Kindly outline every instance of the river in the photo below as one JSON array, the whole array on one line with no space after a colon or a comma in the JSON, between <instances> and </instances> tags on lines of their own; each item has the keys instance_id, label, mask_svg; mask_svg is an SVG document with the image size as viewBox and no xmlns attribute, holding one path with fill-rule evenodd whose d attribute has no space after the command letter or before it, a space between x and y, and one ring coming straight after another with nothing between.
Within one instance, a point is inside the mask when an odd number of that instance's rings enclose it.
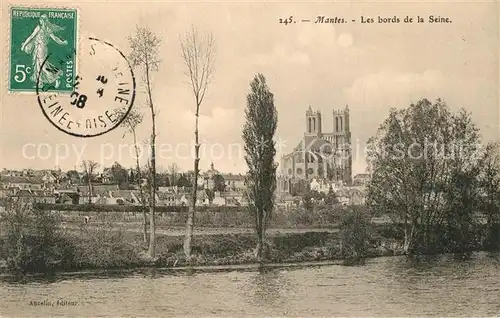
<instances>
[{"instance_id":1,"label":"river","mask_svg":"<svg viewBox=\"0 0 500 318\"><path fill-rule=\"evenodd\" d=\"M271 269L263 271L225 271L219 272L156 270L146 270L128 274L103 276L98 274L83 273L46 278L32 278L20 283L4 280L0 282L0 315L6 316L225 316L416 316L498 316L500 312L500 257L478 252L470 261L458 261L449 256L441 256L423 261L409 261L403 257L388 257L368 260L364 266L349 267L336 265L313 267ZM33 302L41 304L36 307Z\"/></svg>"}]
</instances>

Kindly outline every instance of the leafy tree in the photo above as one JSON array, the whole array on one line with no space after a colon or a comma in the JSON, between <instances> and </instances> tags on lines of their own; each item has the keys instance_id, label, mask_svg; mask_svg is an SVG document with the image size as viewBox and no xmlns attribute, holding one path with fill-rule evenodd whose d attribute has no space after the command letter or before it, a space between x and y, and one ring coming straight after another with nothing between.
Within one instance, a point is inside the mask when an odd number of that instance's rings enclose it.
<instances>
[{"instance_id":1,"label":"leafy tree","mask_svg":"<svg viewBox=\"0 0 500 318\"><path fill-rule=\"evenodd\" d=\"M160 187L166 187L170 186L170 181L169 177L167 173L158 173L157 176L157 186Z\"/></svg>"},{"instance_id":2,"label":"leafy tree","mask_svg":"<svg viewBox=\"0 0 500 318\"><path fill-rule=\"evenodd\" d=\"M168 167L168 171L170 175L170 182L173 186L174 185L176 184L179 173L179 169L180 170L177 164L176 163L173 163Z\"/></svg>"},{"instance_id":3,"label":"leafy tree","mask_svg":"<svg viewBox=\"0 0 500 318\"><path fill-rule=\"evenodd\" d=\"M128 179L130 183L135 183L137 182L136 177L136 173L134 173L134 169L130 169L129 172L129 174Z\"/></svg>"},{"instance_id":4,"label":"leafy tree","mask_svg":"<svg viewBox=\"0 0 500 318\"><path fill-rule=\"evenodd\" d=\"M472 207L468 202L477 195L476 186L471 177L477 172L479 135L477 129L471 122L470 114L463 110L456 114L451 112L447 105L439 99L434 103L424 99L404 109L391 109L389 116L379 128L376 135L370 139L369 159L373 170L372 177L368 185L368 203L374 210L378 210L388 215L396 222L403 225L405 235L404 249L407 254L418 248L421 252L443 250L459 242L449 242L444 238L451 235L450 229L456 230L469 228L472 218ZM461 244L460 249L469 249Z\"/></svg>"},{"instance_id":5,"label":"leafy tree","mask_svg":"<svg viewBox=\"0 0 500 318\"><path fill-rule=\"evenodd\" d=\"M186 74L189 80L190 88L194 96L195 102L195 148L194 171L194 177L192 193L192 202L189 208L186 226L186 233L184 243L184 252L187 258L191 255L191 245L196 207L197 188L199 173L199 150L200 146L199 139L199 127L198 127L200 107L203 102L209 86L214 77L215 73L216 44L212 34L201 36L193 26L180 41L181 49L181 53L186 69Z\"/></svg>"},{"instance_id":6,"label":"leafy tree","mask_svg":"<svg viewBox=\"0 0 500 318\"><path fill-rule=\"evenodd\" d=\"M276 154L275 143L273 139L277 128L278 116L276 108L274 104L274 97L266 83L266 78L261 74L257 74L250 84L250 92L247 96L247 105L245 110L246 120L243 131L243 138L245 145L245 150L246 154L245 159L248 167L248 171L246 180L247 188L247 194L249 202L249 210L253 216L258 242L256 250L256 256L259 260L263 260L266 256L265 241L265 232L270 218L273 212L276 186L276 170L277 166L274 160Z\"/></svg>"},{"instance_id":7,"label":"leafy tree","mask_svg":"<svg viewBox=\"0 0 500 318\"><path fill-rule=\"evenodd\" d=\"M75 180L80 180L80 176L78 172L78 171L75 170L71 170L67 172L66 175L70 180L72 180L77 179Z\"/></svg>"},{"instance_id":8,"label":"leafy tree","mask_svg":"<svg viewBox=\"0 0 500 318\"><path fill-rule=\"evenodd\" d=\"M112 165L111 169L111 173L113 181L118 184L120 188L124 188L128 186L128 173L126 169L121 166L118 162L116 162Z\"/></svg>"},{"instance_id":9,"label":"leafy tree","mask_svg":"<svg viewBox=\"0 0 500 318\"><path fill-rule=\"evenodd\" d=\"M226 186L224 178L221 174L217 174L213 176L214 187L214 191L223 192L226 190Z\"/></svg>"},{"instance_id":10,"label":"leafy tree","mask_svg":"<svg viewBox=\"0 0 500 318\"><path fill-rule=\"evenodd\" d=\"M18 198L10 198L7 202L6 208L2 218L2 225L5 231L5 238L1 240L1 253L6 256L7 266L8 270L17 274L22 274L30 272L45 272L59 268L66 268L73 262L73 250L74 246L67 240L63 236L59 227L60 220L53 214L48 211L41 210L36 208L33 202Z\"/></svg>"},{"instance_id":11,"label":"leafy tree","mask_svg":"<svg viewBox=\"0 0 500 318\"><path fill-rule=\"evenodd\" d=\"M307 191L302 197L302 200L305 210L312 212L314 208L314 201L315 199L313 194L311 191Z\"/></svg>"},{"instance_id":12,"label":"leafy tree","mask_svg":"<svg viewBox=\"0 0 500 318\"><path fill-rule=\"evenodd\" d=\"M328 194L327 194L325 202L326 203L331 206L331 205L340 203L339 202L339 201L333 190L332 186L330 184L329 189Z\"/></svg>"},{"instance_id":13,"label":"leafy tree","mask_svg":"<svg viewBox=\"0 0 500 318\"><path fill-rule=\"evenodd\" d=\"M483 196L481 208L485 215L487 224L488 232L486 244L489 250L497 250L500 246L500 142L490 142L486 147L480 162L480 168L479 181Z\"/></svg>"},{"instance_id":14,"label":"leafy tree","mask_svg":"<svg viewBox=\"0 0 500 318\"><path fill-rule=\"evenodd\" d=\"M205 189L205 192L207 196L210 203L212 203L215 197L215 192L213 190L209 189Z\"/></svg>"},{"instance_id":15,"label":"leafy tree","mask_svg":"<svg viewBox=\"0 0 500 318\"><path fill-rule=\"evenodd\" d=\"M370 218L366 212L357 207L350 207L346 214L342 218L340 227L341 241L341 254L346 264L356 264L362 261L366 254L369 243L371 238L369 229L370 225Z\"/></svg>"},{"instance_id":16,"label":"leafy tree","mask_svg":"<svg viewBox=\"0 0 500 318\"><path fill-rule=\"evenodd\" d=\"M156 116L157 110L153 102L152 93L151 73L158 70L160 63L160 53L159 55L160 40L152 31L144 27L137 27L136 32L134 37L127 37L130 45L131 51L129 56L129 60L134 68L140 68L143 73L143 83L145 87L147 95L146 103L151 115L151 132L150 145L151 155L149 164L151 180L150 193L150 202L149 206L150 222L150 235L148 253L151 258L155 257L156 240L155 229L155 219L156 191L157 187L156 182Z\"/></svg>"},{"instance_id":17,"label":"leafy tree","mask_svg":"<svg viewBox=\"0 0 500 318\"><path fill-rule=\"evenodd\" d=\"M182 174L177 180L177 184L175 184L179 187L190 187L192 186L190 181L188 180L184 174Z\"/></svg>"}]
</instances>

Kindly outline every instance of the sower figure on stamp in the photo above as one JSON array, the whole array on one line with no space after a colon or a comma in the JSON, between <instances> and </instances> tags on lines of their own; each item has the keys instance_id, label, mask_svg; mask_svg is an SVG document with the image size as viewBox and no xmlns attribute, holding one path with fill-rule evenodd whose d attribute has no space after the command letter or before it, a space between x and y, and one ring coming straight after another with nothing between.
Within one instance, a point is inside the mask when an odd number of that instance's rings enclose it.
<instances>
[{"instance_id":1,"label":"sower figure on stamp","mask_svg":"<svg viewBox=\"0 0 500 318\"><path fill-rule=\"evenodd\" d=\"M48 44L50 39L60 45L67 45L67 41L59 38L54 33L64 30L64 28L54 24L49 21L47 15L43 14L40 18L39 23L29 37L25 40L21 46L21 50L27 54L32 55L33 71L30 78L36 87L38 75L39 77L40 84L54 84L55 89L59 87L60 83L59 77L63 74L62 70L57 68L46 60L48 53Z\"/></svg>"}]
</instances>

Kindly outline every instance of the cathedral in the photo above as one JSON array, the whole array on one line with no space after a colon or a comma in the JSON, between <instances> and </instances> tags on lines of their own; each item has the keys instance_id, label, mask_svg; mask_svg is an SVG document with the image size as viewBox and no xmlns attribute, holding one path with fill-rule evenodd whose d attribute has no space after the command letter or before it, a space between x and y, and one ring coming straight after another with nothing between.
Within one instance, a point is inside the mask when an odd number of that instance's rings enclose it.
<instances>
[{"instance_id":1,"label":"cathedral","mask_svg":"<svg viewBox=\"0 0 500 318\"><path fill-rule=\"evenodd\" d=\"M349 110L348 105L342 110L333 110L333 132L324 133L322 130L322 117L320 111L313 111L310 106L305 115L306 130L303 137L291 153L282 156L280 166L280 176L278 184L278 191L292 193L294 185L303 181L309 182L314 179L332 182L341 182L346 185L351 185L352 181L352 164L351 141Z\"/></svg>"}]
</instances>

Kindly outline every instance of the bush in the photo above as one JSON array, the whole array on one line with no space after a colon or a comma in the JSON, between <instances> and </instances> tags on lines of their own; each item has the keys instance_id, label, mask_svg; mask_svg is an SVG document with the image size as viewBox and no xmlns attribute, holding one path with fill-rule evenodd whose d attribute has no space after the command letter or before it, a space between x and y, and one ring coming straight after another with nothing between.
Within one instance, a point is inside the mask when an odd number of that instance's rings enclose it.
<instances>
[{"instance_id":1,"label":"bush","mask_svg":"<svg viewBox=\"0 0 500 318\"><path fill-rule=\"evenodd\" d=\"M371 224L369 215L364 211L356 207L351 207L350 209L341 221L341 254L347 264L359 263L367 254L368 247L371 240L370 234L371 230Z\"/></svg>"},{"instance_id":2,"label":"bush","mask_svg":"<svg viewBox=\"0 0 500 318\"><path fill-rule=\"evenodd\" d=\"M70 267L73 261L73 247L70 241L65 238L58 227L59 221L58 217L54 214L36 208L32 202L18 199L9 199L4 217L2 219L2 225L6 234L1 247L1 255L6 261L8 270L15 273L40 272L45 272L57 269Z\"/></svg>"}]
</instances>

